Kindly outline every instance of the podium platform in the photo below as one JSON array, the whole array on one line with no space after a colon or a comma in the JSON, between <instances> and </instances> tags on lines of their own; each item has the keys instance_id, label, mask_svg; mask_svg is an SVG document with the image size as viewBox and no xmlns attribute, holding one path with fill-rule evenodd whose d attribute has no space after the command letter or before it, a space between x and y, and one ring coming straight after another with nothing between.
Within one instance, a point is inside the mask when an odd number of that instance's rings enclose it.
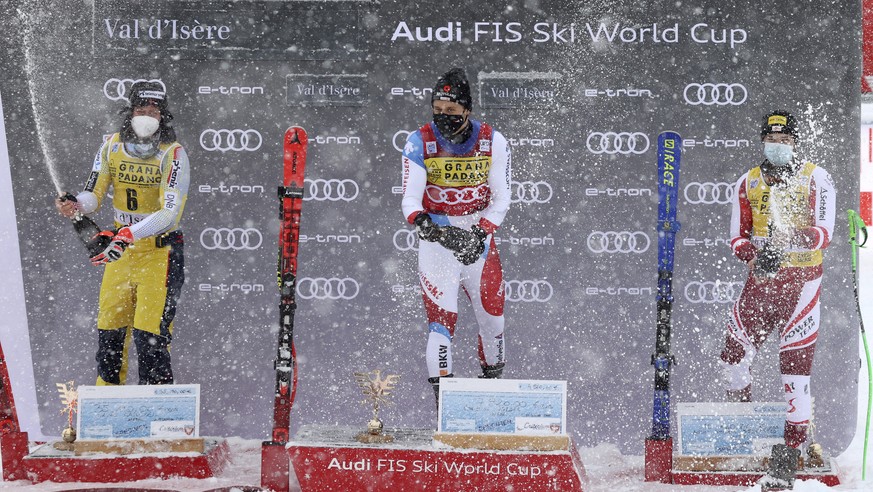
<instances>
[{"instance_id":1,"label":"podium platform","mask_svg":"<svg viewBox=\"0 0 873 492\"><path fill-rule=\"evenodd\" d=\"M296 480L303 492L347 490L407 490L450 491L466 490L489 491L523 490L532 492L541 491L582 491L586 483L585 471L578 453L571 441L567 450L555 451L486 451L471 449L458 449L434 445L432 429L386 429L394 438L394 442L382 444L364 444L355 440L355 436L363 430L359 427L318 426L303 426L286 448L291 465L291 480Z\"/></svg>"},{"instance_id":2,"label":"podium platform","mask_svg":"<svg viewBox=\"0 0 873 492\"><path fill-rule=\"evenodd\" d=\"M19 465L24 473L22 477L35 483L47 481L56 482L76 482L109 483L126 482L156 478L182 477L199 479L213 477L223 469L229 460L229 448L224 438L204 438L204 452L181 452L177 453L163 452L132 454L123 455L106 453L88 453L77 455L74 451L56 449L53 442L44 444L36 448L20 460Z\"/></svg>"}]
</instances>

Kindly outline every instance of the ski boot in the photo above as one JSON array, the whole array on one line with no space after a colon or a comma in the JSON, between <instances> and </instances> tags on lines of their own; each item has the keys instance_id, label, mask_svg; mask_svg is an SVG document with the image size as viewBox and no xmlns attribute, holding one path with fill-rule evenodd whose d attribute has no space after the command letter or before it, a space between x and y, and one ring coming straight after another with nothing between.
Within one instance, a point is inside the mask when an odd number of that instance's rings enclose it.
<instances>
[{"instance_id":1,"label":"ski boot","mask_svg":"<svg viewBox=\"0 0 873 492\"><path fill-rule=\"evenodd\" d=\"M483 379L501 379L505 363L501 363L503 362L493 365L482 365L482 374L479 375L478 378Z\"/></svg>"},{"instance_id":2,"label":"ski boot","mask_svg":"<svg viewBox=\"0 0 873 492\"><path fill-rule=\"evenodd\" d=\"M759 482L762 492L771 492L787 490L793 490L793 486L801 452L799 449L789 447L784 444L777 444L772 447L768 471L767 473Z\"/></svg>"},{"instance_id":3,"label":"ski boot","mask_svg":"<svg viewBox=\"0 0 873 492\"><path fill-rule=\"evenodd\" d=\"M439 382L441 378L454 377L453 373L448 375L439 377L434 377L428 378L428 382L431 384L434 391L435 399L437 408L439 408L439 392L440 382Z\"/></svg>"},{"instance_id":4,"label":"ski boot","mask_svg":"<svg viewBox=\"0 0 873 492\"><path fill-rule=\"evenodd\" d=\"M751 385L749 385L744 388L739 390L727 390L726 392L727 402L752 402L751 393Z\"/></svg>"}]
</instances>

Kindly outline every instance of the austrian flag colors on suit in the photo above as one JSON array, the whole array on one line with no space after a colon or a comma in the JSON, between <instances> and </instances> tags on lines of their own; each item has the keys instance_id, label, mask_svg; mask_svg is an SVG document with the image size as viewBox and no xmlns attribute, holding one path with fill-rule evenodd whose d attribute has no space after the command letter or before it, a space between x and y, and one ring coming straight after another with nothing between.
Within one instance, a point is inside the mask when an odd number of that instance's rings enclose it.
<instances>
[{"instance_id":1,"label":"austrian flag colors on suit","mask_svg":"<svg viewBox=\"0 0 873 492\"><path fill-rule=\"evenodd\" d=\"M829 244L833 234L836 207L834 186L830 175L823 169L811 163L804 163L792 176L770 184L760 166L751 169L738 180L734 188L731 227L731 247L737 257L747 263L757 258L766 242L775 242L776 228L792 231L782 250L783 255L779 271L771 278L758 278L752 272L729 315L727 339L721 357L725 363L728 391L749 392L751 364L766 338L774 331L779 338L780 365L787 408L785 440L788 446L797 447L805 441L807 427L811 417L811 393L809 384L819 325L823 251Z\"/></svg>"}]
</instances>

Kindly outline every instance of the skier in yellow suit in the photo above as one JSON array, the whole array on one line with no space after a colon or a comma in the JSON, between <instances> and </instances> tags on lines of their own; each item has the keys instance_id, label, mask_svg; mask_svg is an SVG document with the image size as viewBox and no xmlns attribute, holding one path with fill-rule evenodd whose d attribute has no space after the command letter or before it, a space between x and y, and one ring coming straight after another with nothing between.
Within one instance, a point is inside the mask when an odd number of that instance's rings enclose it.
<instances>
[{"instance_id":1,"label":"skier in yellow suit","mask_svg":"<svg viewBox=\"0 0 873 492\"><path fill-rule=\"evenodd\" d=\"M62 216L72 217L77 213L90 214L99 208L109 188L113 187L114 230L99 233L111 237L107 247L91 258L92 265L105 267L99 299L97 369L97 385L117 385L126 383L128 349L132 338L137 349L140 384L173 384L170 349L176 306L184 280L183 237L178 225L186 201L189 182L189 162L185 150L176 140L175 130L168 124L172 119L164 86L157 82L137 82L131 87L128 106L122 111L124 119L119 132L107 137L95 158L91 173L83 191L72 200L57 199L56 206Z\"/></svg>"}]
</instances>

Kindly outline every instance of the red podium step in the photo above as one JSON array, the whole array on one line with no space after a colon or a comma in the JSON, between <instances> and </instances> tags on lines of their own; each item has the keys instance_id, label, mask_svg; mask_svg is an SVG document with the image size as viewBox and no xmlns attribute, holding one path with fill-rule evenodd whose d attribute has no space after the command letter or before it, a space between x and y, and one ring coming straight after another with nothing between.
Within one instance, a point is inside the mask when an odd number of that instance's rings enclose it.
<instances>
[{"instance_id":1,"label":"red podium step","mask_svg":"<svg viewBox=\"0 0 873 492\"><path fill-rule=\"evenodd\" d=\"M78 457L71 451L56 450L51 442L40 446L22 459L20 464L27 479L35 483L44 481L59 482L78 482L109 483L126 482L156 478L182 477L199 479L213 477L223 469L229 460L229 449L225 439L219 438L204 438L204 453L149 453L133 455L115 455L104 453L86 454Z\"/></svg>"},{"instance_id":2,"label":"red podium step","mask_svg":"<svg viewBox=\"0 0 873 492\"><path fill-rule=\"evenodd\" d=\"M749 487L755 484L763 477L764 472L716 471L693 471L672 469L672 484L693 485L731 486ZM799 480L816 480L828 486L836 486L840 484L839 471L835 462L831 459L826 467L803 470L798 470L796 477Z\"/></svg>"},{"instance_id":3,"label":"red podium step","mask_svg":"<svg viewBox=\"0 0 873 492\"><path fill-rule=\"evenodd\" d=\"M567 451L498 451L462 450L435 446L432 439L433 431L428 429L389 429L385 432L395 437L394 442L383 444L362 444L353 439L361 428L322 426L308 426L301 429L287 448L293 474L302 491L371 490L426 490L435 492L466 490L489 491L523 490L527 492L546 491L582 491L586 482L584 468L578 453L572 443Z\"/></svg>"}]
</instances>

